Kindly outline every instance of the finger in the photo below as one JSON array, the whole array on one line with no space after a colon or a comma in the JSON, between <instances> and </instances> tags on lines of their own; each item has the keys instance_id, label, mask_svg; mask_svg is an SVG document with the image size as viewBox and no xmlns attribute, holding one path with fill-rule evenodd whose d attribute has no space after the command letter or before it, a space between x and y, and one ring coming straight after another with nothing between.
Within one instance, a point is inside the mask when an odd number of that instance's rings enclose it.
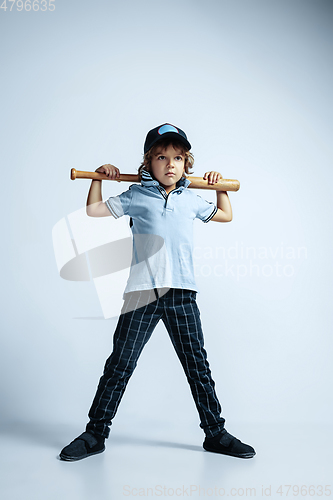
<instances>
[{"instance_id":1,"label":"finger","mask_svg":"<svg viewBox=\"0 0 333 500\"><path fill-rule=\"evenodd\" d=\"M222 177L220 173L218 172L214 172L214 176L213 177L214 183L217 183Z\"/></svg>"},{"instance_id":2,"label":"finger","mask_svg":"<svg viewBox=\"0 0 333 500\"><path fill-rule=\"evenodd\" d=\"M214 182L215 177L215 173L213 172L211 172L209 177L210 183L210 184L214 184L215 180Z\"/></svg>"},{"instance_id":3,"label":"finger","mask_svg":"<svg viewBox=\"0 0 333 500\"><path fill-rule=\"evenodd\" d=\"M112 170L111 169L112 166L110 164L106 164L102 167L104 167L105 174L109 177L111 177Z\"/></svg>"}]
</instances>

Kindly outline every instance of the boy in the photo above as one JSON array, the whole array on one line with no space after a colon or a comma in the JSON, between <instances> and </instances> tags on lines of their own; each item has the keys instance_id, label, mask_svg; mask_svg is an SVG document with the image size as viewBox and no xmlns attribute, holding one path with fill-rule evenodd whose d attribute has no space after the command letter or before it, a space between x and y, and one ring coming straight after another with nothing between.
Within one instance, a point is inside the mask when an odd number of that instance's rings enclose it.
<instances>
[{"instance_id":1,"label":"boy","mask_svg":"<svg viewBox=\"0 0 333 500\"><path fill-rule=\"evenodd\" d=\"M129 277L124 294L124 302L114 335L112 355L107 359L89 414L90 420L84 432L61 451L60 458L69 461L79 460L104 451L104 441L109 435L111 422L114 417L128 381L134 370L141 352L160 319L165 325L186 375L200 418L200 426L207 435L203 444L205 450L242 458L253 458L255 450L228 433L224 427L225 419L220 415L221 407L216 394L205 349L199 311L196 302L197 287L195 283L192 257L193 243L192 232L193 220L228 222L232 220L232 210L227 192L217 191L217 205L206 201L186 187L191 183L186 177L194 161L186 134L180 129L169 124L164 124L149 131L144 146L144 159L139 169L142 185L133 185L121 195L102 201L101 181L92 180L87 202L87 215L96 217L129 215L133 238L133 255ZM102 172L115 179L120 176L118 168L108 164L98 168L96 172ZM220 172L205 172L204 178L212 185L222 178Z\"/></svg>"}]
</instances>

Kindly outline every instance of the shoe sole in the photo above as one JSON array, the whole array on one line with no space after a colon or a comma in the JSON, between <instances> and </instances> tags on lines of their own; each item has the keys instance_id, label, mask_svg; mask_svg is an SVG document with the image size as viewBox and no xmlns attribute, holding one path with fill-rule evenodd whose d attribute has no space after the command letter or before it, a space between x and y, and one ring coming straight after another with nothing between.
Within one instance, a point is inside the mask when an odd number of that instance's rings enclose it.
<instances>
[{"instance_id":1,"label":"shoe sole","mask_svg":"<svg viewBox=\"0 0 333 500\"><path fill-rule=\"evenodd\" d=\"M237 454L225 451L220 451L203 446L203 447L206 451L215 453L220 454L231 456L238 458L242 458L247 459L252 458L257 454L255 453Z\"/></svg>"},{"instance_id":2,"label":"shoe sole","mask_svg":"<svg viewBox=\"0 0 333 500\"><path fill-rule=\"evenodd\" d=\"M62 461L76 461L89 457L93 455L99 454L105 451L106 448L105 447L101 450L90 453L88 453L82 456L78 457L72 457L65 455L60 454L59 456Z\"/></svg>"}]
</instances>

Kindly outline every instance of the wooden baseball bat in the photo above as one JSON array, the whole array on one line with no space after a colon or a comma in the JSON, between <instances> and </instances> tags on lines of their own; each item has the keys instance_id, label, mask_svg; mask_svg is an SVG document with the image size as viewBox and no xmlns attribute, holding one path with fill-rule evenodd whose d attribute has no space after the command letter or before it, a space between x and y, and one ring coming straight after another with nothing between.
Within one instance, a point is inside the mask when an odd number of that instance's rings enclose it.
<instances>
[{"instance_id":1,"label":"wooden baseball bat","mask_svg":"<svg viewBox=\"0 0 333 500\"><path fill-rule=\"evenodd\" d=\"M207 183L209 182L200 177L186 177L190 182L189 188L198 189L206 189L222 191L238 191L240 187L240 183L238 180L230 179L222 179L218 182L212 185ZM73 168L72 167L70 177L72 181L78 178L90 179L105 180L114 180L120 182L140 183L139 175L133 174L120 174L120 177L112 179L103 173L83 171L79 171Z\"/></svg>"}]
</instances>

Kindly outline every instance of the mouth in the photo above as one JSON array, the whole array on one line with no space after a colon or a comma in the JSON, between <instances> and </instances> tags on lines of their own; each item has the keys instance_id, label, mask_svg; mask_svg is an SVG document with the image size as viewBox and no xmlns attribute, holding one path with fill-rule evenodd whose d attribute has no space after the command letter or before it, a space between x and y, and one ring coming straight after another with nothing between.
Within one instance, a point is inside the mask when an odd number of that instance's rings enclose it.
<instances>
[{"instance_id":1,"label":"mouth","mask_svg":"<svg viewBox=\"0 0 333 500\"><path fill-rule=\"evenodd\" d=\"M169 176L173 176L176 175L172 172L170 172L165 175Z\"/></svg>"}]
</instances>

